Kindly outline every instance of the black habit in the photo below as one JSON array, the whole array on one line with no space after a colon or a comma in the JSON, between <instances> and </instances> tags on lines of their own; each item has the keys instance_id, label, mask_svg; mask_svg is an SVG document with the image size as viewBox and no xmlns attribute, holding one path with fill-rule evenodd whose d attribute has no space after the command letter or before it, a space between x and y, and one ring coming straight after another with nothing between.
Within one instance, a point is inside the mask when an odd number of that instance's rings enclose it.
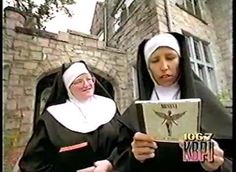
<instances>
[{"instance_id":1,"label":"black habit","mask_svg":"<svg viewBox=\"0 0 236 172\"><path fill-rule=\"evenodd\" d=\"M187 48L185 44L185 39L183 35L176 33L170 33L177 39L180 46L181 52L180 64L181 76L179 80L179 83L181 91L180 99L191 98L200 98L202 101L202 111L200 127L202 132L206 132L215 134L213 138L218 142L220 147L224 150L226 163L220 168L217 171L228 169L232 169L232 141L232 115L227 113L222 104L218 101L216 97L198 77L191 69L190 60L187 55ZM158 147L155 153L155 157L151 159L147 159L142 163L136 160L131 150L131 144L134 134L141 131L138 120L135 104L129 106L122 116L118 119L122 125L120 129L118 148L118 152L120 155L116 160L116 169L120 172L174 172L172 171L181 172L187 171L192 172L199 172L204 171L199 162L182 162L182 150L177 143L157 143ZM144 47L147 41L146 39L138 46L137 64L137 68L139 95L139 100L150 100L151 95L154 87L154 84L148 72L145 61L144 54Z\"/></svg>"},{"instance_id":2,"label":"black habit","mask_svg":"<svg viewBox=\"0 0 236 172\"><path fill-rule=\"evenodd\" d=\"M119 116L119 112L117 111L113 118L107 123L102 125L95 130L87 133L82 133L70 130L57 121L46 109L49 106L65 103L68 98L66 89L62 79L62 75L67 67L63 65L55 80L52 91L47 101L42 115L40 116L32 136L29 141L21 158L19 163L20 171L25 172L74 172L77 170L92 166L95 161L107 159L112 163L113 161L114 149L116 145L118 136L117 117ZM95 93L105 97L111 98L109 94L99 81L96 81L95 86ZM93 114L97 116L101 114ZM106 108L105 106L100 108Z\"/></svg>"}]
</instances>

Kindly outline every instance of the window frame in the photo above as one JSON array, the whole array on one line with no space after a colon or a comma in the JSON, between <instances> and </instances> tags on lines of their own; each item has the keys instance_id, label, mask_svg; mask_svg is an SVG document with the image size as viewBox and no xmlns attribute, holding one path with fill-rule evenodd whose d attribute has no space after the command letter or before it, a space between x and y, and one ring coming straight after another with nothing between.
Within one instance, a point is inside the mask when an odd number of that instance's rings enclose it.
<instances>
[{"instance_id":1,"label":"window frame","mask_svg":"<svg viewBox=\"0 0 236 172\"><path fill-rule=\"evenodd\" d=\"M131 71L133 80L132 79L133 89L133 98L134 100L139 98L139 92L138 83L137 70L135 65L132 65Z\"/></svg>"},{"instance_id":2,"label":"window frame","mask_svg":"<svg viewBox=\"0 0 236 172\"><path fill-rule=\"evenodd\" d=\"M176 3L177 6L190 14L199 19L205 23L205 21L203 21L202 7L200 3L202 1L196 0L177 0ZM191 8L187 6L187 1L191 3L192 10L189 9Z\"/></svg>"},{"instance_id":3,"label":"window frame","mask_svg":"<svg viewBox=\"0 0 236 172\"><path fill-rule=\"evenodd\" d=\"M103 29L101 29L97 35L98 36L98 40L101 41L105 41L105 34Z\"/></svg>"},{"instance_id":4,"label":"window frame","mask_svg":"<svg viewBox=\"0 0 236 172\"><path fill-rule=\"evenodd\" d=\"M185 31L182 31L185 37L188 48L188 54L190 59L191 65L191 67L193 70L208 87L215 93L217 93L217 85L215 71L215 66L214 66L212 54L209 45L210 47L210 43L199 38ZM199 47L199 53L200 59L196 57L196 53L195 50L196 50L194 42L195 41ZM204 46L207 52L207 56L204 48ZM206 60L206 56L207 58L209 60Z\"/></svg>"},{"instance_id":5,"label":"window frame","mask_svg":"<svg viewBox=\"0 0 236 172\"><path fill-rule=\"evenodd\" d=\"M134 0L120 0L115 6L115 7L112 13L111 12L111 16L115 19L114 20L112 25L114 30L113 29L113 33L116 33L124 23L128 20L129 16L131 16L131 14L136 10L130 11L129 7L136 1ZM125 15L123 19L122 18L122 14L124 14ZM120 13L121 14L118 14L119 10L121 10ZM127 2L127 1L132 1L128 3ZM117 13L118 15L116 18ZM123 11L124 10L126 11Z\"/></svg>"}]
</instances>

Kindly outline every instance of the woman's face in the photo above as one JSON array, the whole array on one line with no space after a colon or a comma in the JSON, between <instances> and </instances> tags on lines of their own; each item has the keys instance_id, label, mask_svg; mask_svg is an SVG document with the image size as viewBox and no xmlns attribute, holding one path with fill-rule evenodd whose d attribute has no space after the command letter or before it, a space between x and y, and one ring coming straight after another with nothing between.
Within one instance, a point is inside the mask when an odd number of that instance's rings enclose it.
<instances>
[{"instance_id":1,"label":"woman's face","mask_svg":"<svg viewBox=\"0 0 236 172\"><path fill-rule=\"evenodd\" d=\"M176 51L170 48L166 47L159 47L158 49L154 51L154 52L149 59L149 67L155 80L159 85L167 87L171 85L176 81L179 76L180 71L179 66L179 57Z\"/></svg>"},{"instance_id":2,"label":"woman's face","mask_svg":"<svg viewBox=\"0 0 236 172\"><path fill-rule=\"evenodd\" d=\"M86 100L92 96L93 96L95 88L95 78L90 75L92 74L88 74L86 73L77 77L73 82L70 87L70 90L74 97L81 101L85 101Z\"/></svg>"}]
</instances>

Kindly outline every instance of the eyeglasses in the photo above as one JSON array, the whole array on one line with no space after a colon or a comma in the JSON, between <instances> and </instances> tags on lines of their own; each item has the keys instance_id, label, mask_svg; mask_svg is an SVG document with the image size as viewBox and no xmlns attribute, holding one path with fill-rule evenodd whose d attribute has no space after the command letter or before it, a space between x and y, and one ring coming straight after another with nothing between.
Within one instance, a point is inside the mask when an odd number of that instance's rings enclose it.
<instances>
[{"instance_id":1,"label":"eyeglasses","mask_svg":"<svg viewBox=\"0 0 236 172\"><path fill-rule=\"evenodd\" d=\"M84 78L80 78L76 80L72 83L72 85L76 85L81 87L84 86L85 83L87 83L91 84L95 82L95 78L93 77L88 77Z\"/></svg>"}]
</instances>

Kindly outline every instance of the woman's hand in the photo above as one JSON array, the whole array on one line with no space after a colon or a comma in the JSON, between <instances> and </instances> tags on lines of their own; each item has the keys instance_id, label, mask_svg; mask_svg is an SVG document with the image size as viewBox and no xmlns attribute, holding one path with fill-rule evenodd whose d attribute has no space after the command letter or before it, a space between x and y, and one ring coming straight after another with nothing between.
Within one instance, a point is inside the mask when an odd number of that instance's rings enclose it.
<instances>
[{"instance_id":1,"label":"woman's hand","mask_svg":"<svg viewBox=\"0 0 236 172\"><path fill-rule=\"evenodd\" d=\"M212 162L210 162L206 160L205 161L201 163L201 166L205 169L203 170L209 171L213 171L219 168L224 162L224 151L219 147L218 143L214 140L212 140L214 143L214 161Z\"/></svg>"},{"instance_id":2,"label":"woman's hand","mask_svg":"<svg viewBox=\"0 0 236 172\"><path fill-rule=\"evenodd\" d=\"M111 172L113 168L111 163L107 160L100 160L102 161L97 161L94 163L95 167L94 171L92 172Z\"/></svg>"},{"instance_id":3,"label":"woman's hand","mask_svg":"<svg viewBox=\"0 0 236 172\"><path fill-rule=\"evenodd\" d=\"M147 159L155 157L155 149L157 149L157 145L153 138L150 136L146 134L138 132L136 132L133 138L133 140L131 144L132 150L133 153L135 158L141 162L142 162Z\"/></svg>"}]
</instances>

